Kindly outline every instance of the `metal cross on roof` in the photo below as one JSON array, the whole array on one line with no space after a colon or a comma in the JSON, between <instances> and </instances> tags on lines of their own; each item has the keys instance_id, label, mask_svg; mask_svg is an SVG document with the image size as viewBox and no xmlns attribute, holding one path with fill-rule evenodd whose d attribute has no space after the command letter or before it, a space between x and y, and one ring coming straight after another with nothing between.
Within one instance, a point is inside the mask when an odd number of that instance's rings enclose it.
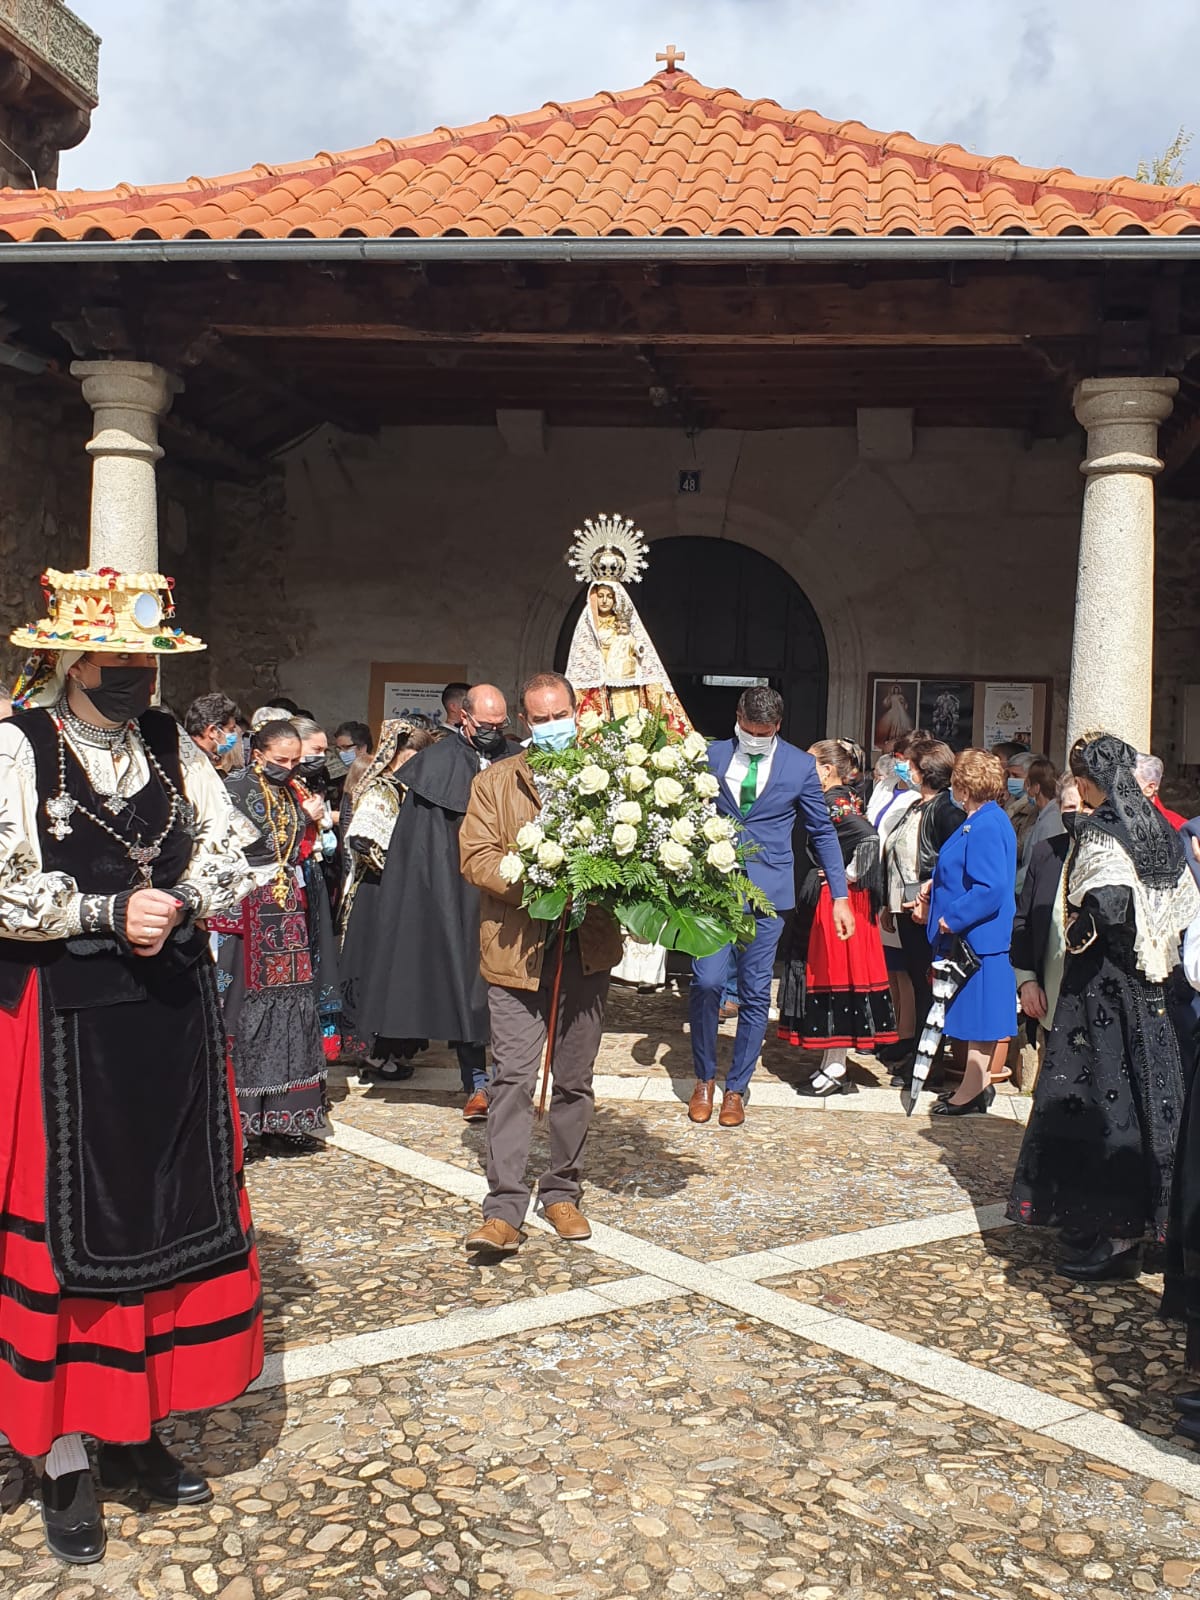
<instances>
[{"instance_id":1,"label":"metal cross on roof","mask_svg":"<svg viewBox=\"0 0 1200 1600\"><path fill-rule=\"evenodd\" d=\"M655 58L657 63L666 63L665 70L669 73L673 73L676 69L676 63L686 60L686 54L682 51L677 51L677 47L673 44L669 44L664 52L658 52Z\"/></svg>"}]
</instances>

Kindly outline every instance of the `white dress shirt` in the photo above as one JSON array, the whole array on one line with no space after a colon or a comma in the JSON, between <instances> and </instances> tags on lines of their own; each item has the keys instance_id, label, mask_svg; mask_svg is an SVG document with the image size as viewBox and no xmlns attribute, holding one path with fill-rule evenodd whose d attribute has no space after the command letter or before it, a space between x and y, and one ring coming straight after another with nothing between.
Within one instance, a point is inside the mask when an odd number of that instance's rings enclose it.
<instances>
[{"instance_id":1,"label":"white dress shirt","mask_svg":"<svg viewBox=\"0 0 1200 1600\"><path fill-rule=\"evenodd\" d=\"M749 770L750 758L745 754L739 742L725 775L726 786L735 803L740 809L742 784ZM756 776L757 780L756 798L761 795L769 779L778 743L778 739L773 739L768 753L760 758Z\"/></svg>"}]
</instances>

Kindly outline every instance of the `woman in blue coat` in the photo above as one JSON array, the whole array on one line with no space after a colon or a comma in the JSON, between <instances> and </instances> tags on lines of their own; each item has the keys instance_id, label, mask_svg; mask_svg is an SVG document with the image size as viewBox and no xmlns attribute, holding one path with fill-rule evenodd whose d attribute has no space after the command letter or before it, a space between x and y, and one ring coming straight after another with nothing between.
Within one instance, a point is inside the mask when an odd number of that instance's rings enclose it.
<instances>
[{"instance_id":1,"label":"woman in blue coat","mask_svg":"<svg viewBox=\"0 0 1200 1600\"><path fill-rule=\"evenodd\" d=\"M1015 908L1016 839L1011 822L999 803L1005 794L1005 772L998 758L974 748L957 755L951 784L955 801L966 813L966 820L941 849L933 880L929 908L930 939L935 955L947 954L956 940L963 939L980 962L978 969L947 1006L945 1036L967 1042L967 1061L961 1086L934 1106L935 1115L964 1115L986 1112L995 1094L990 1081L992 1059L998 1043L1010 1039L1017 1028L1016 986L1009 954Z\"/></svg>"}]
</instances>

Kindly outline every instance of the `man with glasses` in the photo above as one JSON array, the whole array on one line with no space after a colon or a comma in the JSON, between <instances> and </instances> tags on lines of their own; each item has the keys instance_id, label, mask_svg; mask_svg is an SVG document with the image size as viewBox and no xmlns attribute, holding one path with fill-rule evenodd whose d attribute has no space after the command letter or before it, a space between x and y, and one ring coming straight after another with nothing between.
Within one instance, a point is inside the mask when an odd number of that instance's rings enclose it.
<instances>
[{"instance_id":1,"label":"man with glasses","mask_svg":"<svg viewBox=\"0 0 1200 1600\"><path fill-rule=\"evenodd\" d=\"M486 767L520 751L507 737L508 712L504 694L492 684L474 685L462 702L462 719L455 732L416 754L403 768L404 795L379 888L378 945L363 982L358 1029L365 1038L374 1035L396 1049L417 1040L445 1039L456 1048L466 1103L463 1116L469 1121L485 1121L488 1115L486 1049L489 1032L486 988L479 972L479 892L462 878L459 863L459 833L475 777Z\"/></svg>"}]
</instances>

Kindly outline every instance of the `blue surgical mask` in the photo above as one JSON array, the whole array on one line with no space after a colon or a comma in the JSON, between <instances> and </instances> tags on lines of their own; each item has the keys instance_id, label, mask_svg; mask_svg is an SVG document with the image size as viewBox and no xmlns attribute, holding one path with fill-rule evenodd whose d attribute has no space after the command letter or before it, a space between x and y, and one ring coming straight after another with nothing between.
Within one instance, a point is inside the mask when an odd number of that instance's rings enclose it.
<instances>
[{"instance_id":1,"label":"blue surgical mask","mask_svg":"<svg viewBox=\"0 0 1200 1600\"><path fill-rule=\"evenodd\" d=\"M1029 806L1033 809L1037 809L1037 800L1034 794L1027 792L1026 797Z\"/></svg>"},{"instance_id":2,"label":"blue surgical mask","mask_svg":"<svg viewBox=\"0 0 1200 1600\"><path fill-rule=\"evenodd\" d=\"M1007 787L1009 795L1013 798L1020 798L1024 797L1026 792L1024 779L1020 778L1015 778L1010 776L1007 780Z\"/></svg>"},{"instance_id":3,"label":"blue surgical mask","mask_svg":"<svg viewBox=\"0 0 1200 1600\"><path fill-rule=\"evenodd\" d=\"M340 759L345 766L349 767L353 764L357 754L357 750L353 747L346 749L339 748L338 753Z\"/></svg>"},{"instance_id":4,"label":"blue surgical mask","mask_svg":"<svg viewBox=\"0 0 1200 1600\"><path fill-rule=\"evenodd\" d=\"M236 729L220 736L217 743L216 750L217 755L224 755L235 749L239 742L241 735Z\"/></svg>"},{"instance_id":5,"label":"blue surgical mask","mask_svg":"<svg viewBox=\"0 0 1200 1600\"><path fill-rule=\"evenodd\" d=\"M895 778L904 783L911 784L912 780L912 771L910 763L906 760L897 760L894 764L894 772Z\"/></svg>"},{"instance_id":6,"label":"blue surgical mask","mask_svg":"<svg viewBox=\"0 0 1200 1600\"><path fill-rule=\"evenodd\" d=\"M575 743L577 734L576 723L572 715L544 723L531 726L532 743L540 750L561 751L570 747Z\"/></svg>"}]
</instances>

